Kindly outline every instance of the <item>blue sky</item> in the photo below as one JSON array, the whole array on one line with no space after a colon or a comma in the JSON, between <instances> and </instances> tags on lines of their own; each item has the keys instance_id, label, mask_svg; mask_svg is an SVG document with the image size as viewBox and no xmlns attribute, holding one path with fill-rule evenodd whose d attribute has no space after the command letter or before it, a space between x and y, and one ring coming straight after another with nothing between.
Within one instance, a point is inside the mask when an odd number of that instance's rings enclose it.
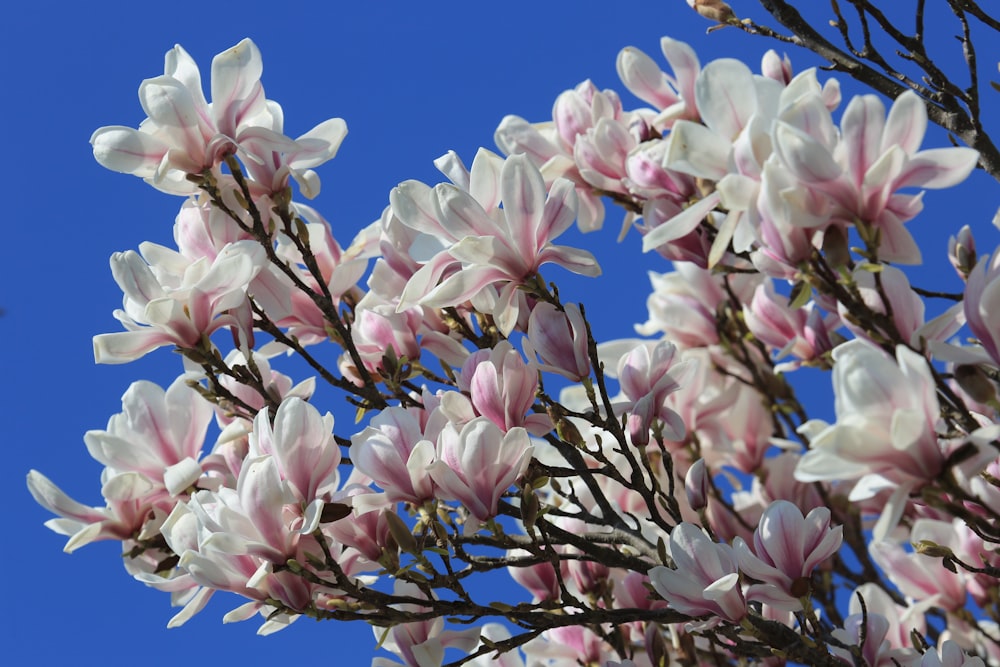
<instances>
[{"instance_id":1,"label":"blue sky","mask_svg":"<svg viewBox=\"0 0 1000 667\"><path fill-rule=\"evenodd\" d=\"M0 116L7 133L2 172L6 189L8 238L0 265L0 336L6 352L7 380L2 392L7 413L0 501L6 530L0 560L6 580L0 614L0 654L14 662L166 666L203 659L249 665L296 657L367 666L373 641L368 626L323 624L303 620L274 637L255 638L256 621L223 627L220 617L239 601L218 598L182 629L165 629L173 613L166 595L133 582L121 566L119 544L98 543L68 556L61 551L64 540L41 525L51 516L32 502L23 482L29 468L39 469L79 501L98 505L100 466L88 457L81 437L86 430L103 428L130 382L141 378L167 385L179 371L179 359L165 348L127 366L94 366L91 336L119 329L110 314L122 301L107 264L110 254L149 241L170 243L172 221L182 200L158 193L136 178L107 172L93 161L87 139L99 125L136 125L144 118L135 93L141 80L162 73L163 53L180 42L207 72L212 56L249 35L264 53L264 90L285 109L286 131L294 137L330 117L344 117L350 131L336 160L321 168L323 192L315 204L331 222L342 244L379 215L393 186L407 178L438 182L432 160L452 148L469 161L479 146L493 147L493 130L509 112L539 121L549 119L555 96L586 78L622 92L626 107L638 106L616 78L614 60L621 47L635 45L659 60L659 37L668 35L691 42L704 62L723 55L743 58L755 68L762 54L776 44L728 29L705 35L706 23L679 0L542 2L511 0L501 3L435 2L320 3L246 1L239 3L170 4L122 2L21 2L0 28L0 67L7 90ZM620 247L613 243L619 213L613 212L603 234L576 242L595 250L607 276L594 283L573 282L603 337L628 337L633 323L646 320L647 269L668 270L655 256L639 257L637 235ZM959 290L953 273L942 271L945 239L965 222L973 224L983 251L990 252L998 239L989 221L997 206L990 180L978 175L961 192L928 193L926 212L912 224L936 273L919 272L923 286ZM796 71L815 62L792 51ZM816 409L829 416L829 404Z\"/></svg>"}]
</instances>

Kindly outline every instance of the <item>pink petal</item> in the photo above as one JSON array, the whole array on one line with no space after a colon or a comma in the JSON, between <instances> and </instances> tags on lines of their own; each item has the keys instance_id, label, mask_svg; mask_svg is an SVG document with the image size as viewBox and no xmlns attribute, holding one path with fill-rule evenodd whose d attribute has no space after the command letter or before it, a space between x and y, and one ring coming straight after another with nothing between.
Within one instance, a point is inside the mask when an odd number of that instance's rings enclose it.
<instances>
[{"instance_id":1,"label":"pink petal","mask_svg":"<svg viewBox=\"0 0 1000 667\"><path fill-rule=\"evenodd\" d=\"M884 106L877 96L870 94L853 98L845 111L841 124L843 139L848 159L848 171L855 186L860 187L867 171L881 153L882 135L885 122Z\"/></svg>"}]
</instances>

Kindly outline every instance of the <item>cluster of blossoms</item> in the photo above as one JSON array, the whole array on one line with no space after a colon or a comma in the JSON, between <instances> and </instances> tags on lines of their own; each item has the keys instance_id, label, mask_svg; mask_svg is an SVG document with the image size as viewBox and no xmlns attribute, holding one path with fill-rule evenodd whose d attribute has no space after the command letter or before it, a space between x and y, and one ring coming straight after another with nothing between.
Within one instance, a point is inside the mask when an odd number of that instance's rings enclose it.
<instances>
[{"instance_id":1,"label":"cluster of blossoms","mask_svg":"<svg viewBox=\"0 0 1000 667\"><path fill-rule=\"evenodd\" d=\"M264 616L263 634L303 617L368 621L394 660L378 657L372 665L437 666L454 650L467 665L606 665L719 664L741 658L832 665L1000 665L998 598L1000 511L996 371L1000 364L1000 252L979 259L968 227L955 236L948 254L965 286L961 300L931 320L899 265L923 261L907 225L921 210L921 188L945 188L966 179L979 157L971 148L921 149L928 115L916 94L903 94L888 110L871 94L842 103L839 87L768 52L758 74L734 59L701 64L689 46L665 37L661 48L672 73L635 48L622 50L617 68L625 87L648 106L626 111L618 93L584 82L557 97L551 123L505 117L495 135L503 156L482 148L469 167L453 152L436 161L447 183L400 183L381 217L343 248L315 209L293 200L291 180L308 199L320 191L314 168L334 156L347 131L343 120L331 119L295 140L283 135L281 107L263 96L260 53L248 39L214 59L209 104L195 63L179 46L167 53L165 72L139 87L146 119L139 128L103 127L91 139L98 162L186 198L174 225L177 250L149 243L110 260L125 301L116 315L126 330L94 337L97 362L125 364L165 345L183 353L185 372L166 391L146 381L131 385L106 430L86 433L87 450L104 465L101 507L79 504L34 470L27 485L71 550L98 539L122 540L127 571L183 608L169 623L183 624L221 589L247 598L225 620ZM635 327L642 338L595 341L583 306L569 302L540 276L552 264L585 277L601 274L594 255L555 241L576 224L585 233L601 228L608 199L627 209L623 238L632 226L674 270L650 275L649 320ZM804 367L832 370L835 423L809 419L790 381ZM341 391L368 421L339 435L333 418L312 405L319 384ZM520 586L500 603L484 604L465 588L467 575L505 569ZM301 356L318 376L297 384L273 367L285 353ZM950 342L966 323L978 342L964 346ZM324 366L318 345L336 346L336 368ZM221 328L231 331L232 352L220 351ZM445 617L472 623L449 629Z\"/></svg>"}]
</instances>

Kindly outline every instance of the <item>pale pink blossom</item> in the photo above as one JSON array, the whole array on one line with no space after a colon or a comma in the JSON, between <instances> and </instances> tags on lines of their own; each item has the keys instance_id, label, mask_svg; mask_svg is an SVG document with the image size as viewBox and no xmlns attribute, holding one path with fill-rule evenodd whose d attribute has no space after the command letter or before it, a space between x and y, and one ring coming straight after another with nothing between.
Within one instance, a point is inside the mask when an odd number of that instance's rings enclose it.
<instances>
[{"instance_id":1,"label":"pale pink blossom","mask_svg":"<svg viewBox=\"0 0 1000 667\"><path fill-rule=\"evenodd\" d=\"M835 340L833 332L839 325L839 319L833 315L824 316L814 302L797 309L791 309L788 298L775 292L771 280L756 288L751 303L744 305L743 312L747 328L761 341L777 350L777 360L789 354L801 361L814 361L833 349Z\"/></svg>"},{"instance_id":2,"label":"pale pink blossom","mask_svg":"<svg viewBox=\"0 0 1000 667\"><path fill-rule=\"evenodd\" d=\"M538 388L538 375L536 370L528 365L508 341L500 341L494 348L475 351L467 358L457 378L457 388L468 394L475 414L486 417L504 432L514 427L525 427L532 435L541 436L552 430L552 422L548 415L532 411Z\"/></svg>"},{"instance_id":3,"label":"pale pink blossom","mask_svg":"<svg viewBox=\"0 0 1000 667\"><path fill-rule=\"evenodd\" d=\"M445 427L438 438L437 459L426 469L439 488L437 495L443 499L459 501L478 521L485 522L497 514L500 499L525 471L531 459L533 449L526 430L520 427L511 428L506 434L487 418L479 417L458 428L450 424Z\"/></svg>"},{"instance_id":4,"label":"pale pink blossom","mask_svg":"<svg viewBox=\"0 0 1000 667\"><path fill-rule=\"evenodd\" d=\"M673 72L672 76L664 73L648 55L633 47L627 47L619 53L616 64L618 75L629 91L661 112L655 123L659 127L668 128L678 118L693 119L697 118L695 82L700 71L700 64L697 56L689 44L664 36L661 40L661 49Z\"/></svg>"},{"instance_id":5,"label":"pale pink blossom","mask_svg":"<svg viewBox=\"0 0 1000 667\"><path fill-rule=\"evenodd\" d=\"M766 509L754 534L752 550L740 537L733 541L741 572L761 583L751 584L746 597L786 611L797 611L802 608L801 599L809 595L811 590L809 579L814 569L837 552L842 542L843 526L831 526L831 514L828 508L814 508L805 518L797 507L788 501L780 500L773 503Z\"/></svg>"},{"instance_id":6,"label":"pale pink blossom","mask_svg":"<svg viewBox=\"0 0 1000 667\"><path fill-rule=\"evenodd\" d=\"M243 466L237 489L222 488L217 491L198 491L187 504L178 504L160 529L172 551L180 557L178 567L207 589L230 591L252 600L227 614L226 620L245 620L258 612L267 613L266 599L275 599L294 610L306 610L313 596L311 585L291 572L273 572L273 563L284 564L288 558L303 557L298 551L300 536L286 520L296 515L285 505L290 499L285 492L272 457L261 457ZM285 626L295 618L287 615L277 626L265 624L259 632L265 634Z\"/></svg>"},{"instance_id":7,"label":"pale pink blossom","mask_svg":"<svg viewBox=\"0 0 1000 667\"><path fill-rule=\"evenodd\" d=\"M579 381L590 375L589 341L586 325L580 310L576 304L567 304L562 311L548 302L539 302L533 308L528 322L527 335L524 345L530 362L534 359L536 354L543 362L538 366L544 371L554 372L574 381Z\"/></svg>"},{"instance_id":8,"label":"pale pink blossom","mask_svg":"<svg viewBox=\"0 0 1000 667\"><path fill-rule=\"evenodd\" d=\"M951 640L945 640L939 648L931 647L926 650L918 663L920 667L986 667L982 657L969 655L963 651L958 642Z\"/></svg>"},{"instance_id":9,"label":"pale pink blossom","mask_svg":"<svg viewBox=\"0 0 1000 667\"><path fill-rule=\"evenodd\" d=\"M51 530L70 537L64 550L72 551L93 541L108 539L129 540L145 528L147 523L162 521L178 502L182 502L204 472L199 460L212 413L211 406L190 389L182 376L165 391L153 383L142 381L133 383L122 398L122 412L111 417L106 430L88 430L84 439L91 456L105 466L101 478L106 507L87 507L70 498L41 473L32 470L28 476L28 487L37 503L61 517L45 523Z\"/></svg>"},{"instance_id":10,"label":"pale pink blossom","mask_svg":"<svg viewBox=\"0 0 1000 667\"><path fill-rule=\"evenodd\" d=\"M323 524L321 528L332 540L358 552L358 554L372 563L372 568L376 568L380 558L390 543L391 535L386 514L396 510L384 494L379 494L372 489L358 484L346 484L344 491L335 498L336 502L349 505L353 511L348 517L328 524Z\"/></svg>"},{"instance_id":11,"label":"pale pink blossom","mask_svg":"<svg viewBox=\"0 0 1000 667\"><path fill-rule=\"evenodd\" d=\"M261 410L255 419L250 439L249 456L254 458L269 455L273 457L280 475L296 501L305 507L304 524L300 529L302 533L312 532L317 526L325 503L331 501L340 484L338 469L341 459L340 448L333 436L334 419L330 412L322 416L316 408L299 398L292 396L282 401L272 418L269 410Z\"/></svg>"},{"instance_id":12,"label":"pale pink blossom","mask_svg":"<svg viewBox=\"0 0 1000 667\"><path fill-rule=\"evenodd\" d=\"M518 320L521 296L518 288L546 263L556 263L573 272L589 276L600 275L600 268L591 253L564 246L553 245L552 241L566 230L576 217L576 198L570 182L561 179L547 189L540 173L524 155L515 155L505 161L501 173L499 190L502 207L487 210L470 194L450 184L440 184L431 190L419 183L407 182L394 189L391 198L394 213L404 224L437 240L443 248L409 279L401 297L400 309L417 303L434 308L454 306L470 300L480 310L493 314L501 331L509 334Z\"/></svg>"},{"instance_id":13,"label":"pale pink blossom","mask_svg":"<svg viewBox=\"0 0 1000 667\"><path fill-rule=\"evenodd\" d=\"M106 507L91 507L74 500L38 471L30 470L27 477L27 484L29 491L36 502L47 510L60 516L45 522L45 526L54 532L69 538L63 549L69 553L91 542L110 539L127 540L138 532L149 517L150 505L141 498L137 500L131 498L131 489L124 490L120 499L115 488L101 488L107 502ZM142 484L142 480L133 475L124 477L119 481L136 482L140 490L149 490L151 486ZM106 473L101 481L107 481Z\"/></svg>"},{"instance_id":14,"label":"pale pink blossom","mask_svg":"<svg viewBox=\"0 0 1000 667\"><path fill-rule=\"evenodd\" d=\"M532 124L518 116L505 116L494 134L495 143L506 155L524 154L540 171L547 185L552 187L557 179L564 178L574 182L579 209L578 227L585 232L593 231L603 226L604 206L594 187L605 187L613 191L623 191L620 181L624 173L624 158L637 141L630 131L633 120L644 126L642 119L624 112L617 94L609 90L600 91L588 80L561 94L553 105L553 122Z\"/></svg>"},{"instance_id":15,"label":"pale pink blossom","mask_svg":"<svg viewBox=\"0 0 1000 667\"><path fill-rule=\"evenodd\" d=\"M213 59L211 80L212 104L206 102L197 65L179 44L166 54L164 75L143 81L138 95L148 117L137 130L122 126L102 127L91 137L95 158L108 169L138 175L167 193L186 194L197 192L197 187L184 178L185 174L197 174L216 167L229 155L239 152L248 154L247 166L269 193L282 190L289 174L298 179L307 198L318 193L318 178L309 169L333 157L346 132L346 124L340 119L328 120L294 141L282 134L281 108L266 99L260 82L263 66L259 51L251 40L245 39Z\"/></svg>"},{"instance_id":16,"label":"pale pink blossom","mask_svg":"<svg viewBox=\"0 0 1000 667\"><path fill-rule=\"evenodd\" d=\"M725 201L728 209L738 211L751 209L753 182L739 188L723 187L735 179L740 183L759 172L762 160L751 148L767 135L767 119L773 116L783 87L777 81L755 76L743 63L730 59L717 59L700 70L694 83L694 96L699 122L683 119L675 121L666 139L668 143L663 164L670 169L690 176L720 182L715 191L696 201L669 220L658 226L643 238L643 251L649 251L667 242L684 237L696 229L705 217ZM740 192L737 203L732 192Z\"/></svg>"},{"instance_id":17,"label":"pale pink blossom","mask_svg":"<svg viewBox=\"0 0 1000 667\"><path fill-rule=\"evenodd\" d=\"M956 235L949 237L948 248L948 256L950 262L962 280L966 281L977 263L976 243L969 226L965 224Z\"/></svg>"},{"instance_id":18,"label":"pale pink blossom","mask_svg":"<svg viewBox=\"0 0 1000 667\"><path fill-rule=\"evenodd\" d=\"M704 458L699 458L688 470L685 476L684 483L685 492L689 506L698 512L707 506L707 500L709 489L710 476L706 468Z\"/></svg>"},{"instance_id":19,"label":"pale pink blossom","mask_svg":"<svg viewBox=\"0 0 1000 667\"><path fill-rule=\"evenodd\" d=\"M192 261L204 258L213 261L227 244L254 238L251 234L245 231L226 213L213 204L204 194L198 197L186 199L176 217L173 232L174 239L180 254Z\"/></svg>"},{"instance_id":20,"label":"pale pink blossom","mask_svg":"<svg viewBox=\"0 0 1000 667\"><path fill-rule=\"evenodd\" d=\"M726 287L743 303L749 302L755 288L760 281L760 277L743 274L726 278L725 283L719 275L688 262L677 262L673 272L659 274L654 272L648 273L654 290L647 299L648 318L646 322L636 326L636 331L643 336L663 335L680 348L694 348L715 345L719 341L716 323L716 310L730 297Z\"/></svg>"},{"instance_id":21,"label":"pale pink blossom","mask_svg":"<svg viewBox=\"0 0 1000 667\"><path fill-rule=\"evenodd\" d=\"M227 245L213 261L203 258L192 261L165 247L150 243L140 245L142 256L132 251L113 254L111 261L113 276L124 292L123 309L115 311L115 316L126 328L127 332L102 334L94 337L94 353L96 362L117 364L132 361L161 346L197 347L203 339L222 327L235 327L248 332L250 323L234 313L246 305L248 287L268 262L264 249L254 241L245 240Z\"/></svg>"},{"instance_id":22,"label":"pale pink blossom","mask_svg":"<svg viewBox=\"0 0 1000 667\"><path fill-rule=\"evenodd\" d=\"M619 658L608 643L593 631L586 627L575 625L568 625L547 630L539 636L525 643L522 648L530 666L541 665L603 665L608 660Z\"/></svg>"},{"instance_id":23,"label":"pale pink blossom","mask_svg":"<svg viewBox=\"0 0 1000 667\"><path fill-rule=\"evenodd\" d=\"M772 49L766 52L761 61L761 73L767 77L778 81L787 85L793 79L793 73L790 58L786 55L780 56Z\"/></svg>"},{"instance_id":24,"label":"pale pink blossom","mask_svg":"<svg viewBox=\"0 0 1000 667\"><path fill-rule=\"evenodd\" d=\"M657 566L650 569L648 574L653 588L666 602L669 608L691 616L710 616L707 622L708 628L722 621L737 623L747 614L747 604L740 586L737 560L731 546L714 542L696 525L684 522L674 527L670 536L670 554L676 568Z\"/></svg>"},{"instance_id":25,"label":"pale pink blossom","mask_svg":"<svg viewBox=\"0 0 1000 667\"><path fill-rule=\"evenodd\" d=\"M330 224L313 208L300 204L293 204L294 211L305 223L309 247L334 306L338 306L345 296L357 301L362 297L357 283L367 270L369 253L365 231L361 232L345 250L334 237ZM259 289L254 292L255 299L275 323L296 337L301 344L308 345L329 340L328 320L311 296L303 290L293 287L287 277L282 275L279 280L268 281L268 290ZM275 253L298 274L301 281L319 294L324 291L311 271L307 270L304 260L295 245L284 234L278 234Z\"/></svg>"},{"instance_id":26,"label":"pale pink blossom","mask_svg":"<svg viewBox=\"0 0 1000 667\"><path fill-rule=\"evenodd\" d=\"M843 212L840 216L848 222L856 218L881 229L882 237L879 255L884 260L906 263L919 263L920 253L911 235L902 225L920 210L920 195L901 194L899 190L910 187L943 188L955 185L967 177L978 161L978 152L965 146L919 151L927 126L927 113L923 101L913 91L906 91L896 100L887 117L882 103L876 95L856 96L849 104L842 119L838 141L830 142L826 137L837 136L829 120L813 115L809 126L780 121L774 129L775 150L804 186L824 192Z\"/></svg>"},{"instance_id":27,"label":"pale pink blossom","mask_svg":"<svg viewBox=\"0 0 1000 667\"><path fill-rule=\"evenodd\" d=\"M507 571L514 580L532 594L535 602L543 600L559 600L561 596L560 578L550 562L543 562L527 566L508 566ZM529 552L521 550L513 550L508 552L508 556L530 556Z\"/></svg>"},{"instance_id":28,"label":"pale pink blossom","mask_svg":"<svg viewBox=\"0 0 1000 667\"><path fill-rule=\"evenodd\" d=\"M414 307L399 311L394 304L380 303L376 295L370 292L356 306L352 337L356 351L370 373L376 374L384 370L384 357L390 355L397 360L420 361L421 347L418 338L424 323L423 308ZM341 363L342 368L354 362L351 356L345 351ZM348 374L355 377L357 373L355 368Z\"/></svg>"},{"instance_id":29,"label":"pale pink blossom","mask_svg":"<svg viewBox=\"0 0 1000 667\"><path fill-rule=\"evenodd\" d=\"M371 425L351 438L350 457L355 467L373 480L386 494L390 501L420 504L434 497L437 488L427 471L435 456L435 442L425 438L421 424L415 416L401 407L390 407L380 413L372 419Z\"/></svg>"},{"instance_id":30,"label":"pale pink blossom","mask_svg":"<svg viewBox=\"0 0 1000 667\"><path fill-rule=\"evenodd\" d=\"M886 617L878 613L857 612L852 614L844 620L844 627L834 629L832 635L846 646L856 646L860 648L861 658L868 667L893 667L900 664L908 664L912 658L918 656L913 648L894 648L887 639L890 628L890 622ZM828 650L849 665L855 664L855 660L850 650L841 646L831 645Z\"/></svg>"},{"instance_id":31,"label":"pale pink blossom","mask_svg":"<svg viewBox=\"0 0 1000 667\"><path fill-rule=\"evenodd\" d=\"M855 481L849 499L856 501L872 498L881 491L892 491L875 533L880 537L898 522L911 491L936 478L944 466L946 451L936 432L939 410L936 385L926 359L902 345L897 347L895 360L871 343L858 339L838 346L833 353L834 362L833 381L837 421L833 426L814 420L803 427L810 436L811 446L796 468L795 477L802 482L833 480Z\"/></svg>"},{"instance_id":32,"label":"pale pink blossom","mask_svg":"<svg viewBox=\"0 0 1000 667\"><path fill-rule=\"evenodd\" d=\"M942 341L954 335L965 322L962 311L962 304L956 304L935 319L925 323L924 318L925 305L922 298L913 291L905 274L897 268L889 265L881 265L877 276L870 271L859 268L853 274L858 293L866 306L874 312L882 314L891 313L891 321L900 338L913 347L919 348L923 341ZM847 308L841 302L838 309L846 327L859 337L868 338L867 332L849 316ZM889 330L884 335L890 335L894 332Z\"/></svg>"},{"instance_id":33,"label":"pale pink blossom","mask_svg":"<svg viewBox=\"0 0 1000 667\"><path fill-rule=\"evenodd\" d=\"M122 398L122 412L111 417L105 431L87 431L84 440L92 457L109 468L115 475L134 471L155 484L159 491L175 497L193 484L201 474L201 468L196 462L200 457L206 433L212 414L212 407L186 385L187 378L182 376L173 382L166 391L147 381L134 382Z\"/></svg>"},{"instance_id":34,"label":"pale pink blossom","mask_svg":"<svg viewBox=\"0 0 1000 667\"><path fill-rule=\"evenodd\" d=\"M964 309L968 325L986 354L980 354L968 361L983 361L1000 366L1000 309L1000 252L994 252L992 258L988 255L981 258L969 275L964 296Z\"/></svg>"},{"instance_id":35,"label":"pale pink blossom","mask_svg":"<svg viewBox=\"0 0 1000 667\"><path fill-rule=\"evenodd\" d=\"M627 400L616 405L616 409L627 412L639 421L629 430L638 445L641 441L641 434L647 433L657 419L662 425L665 438L676 441L683 439L686 428L680 416L666 404L666 398L680 387L680 382L693 367L691 362L681 360L674 345L666 341L640 344L622 358L618 365L617 374L623 394Z\"/></svg>"},{"instance_id":36,"label":"pale pink blossom","mask_svg":"<svg viewBox=\"0 0 1000 667\"><path fill-rule=\"evenodd\" d=\"M925 612L933 603L925 605L898 605L883 587L877 584L868 582L857 587L850 599L848 614L855 614L861 611L860 599L863 598L868 613L880 615L888 621L889 626L885 638L892 649L906 649L912 646L913 632L926 633L926 625Z\"/></svg>"},{"instance_id":37,"label":"pale pink blossom","mask_svg":"<svg viewBox=\"0 0 1000 667\"><path fill-rule=\"evenodd\" d=\"M875 563L885 572L889 580L911 601L927 603L943 610L953 612L963 608L967 598L966 576L960 571L954 574L943 567L940 558L932 557L907 549L899 543L884 540L870 545L869 550ZM948 547L948 542L934 543ZM944 524L950 535L950 524Z\"/></svg>"}]
</instances>

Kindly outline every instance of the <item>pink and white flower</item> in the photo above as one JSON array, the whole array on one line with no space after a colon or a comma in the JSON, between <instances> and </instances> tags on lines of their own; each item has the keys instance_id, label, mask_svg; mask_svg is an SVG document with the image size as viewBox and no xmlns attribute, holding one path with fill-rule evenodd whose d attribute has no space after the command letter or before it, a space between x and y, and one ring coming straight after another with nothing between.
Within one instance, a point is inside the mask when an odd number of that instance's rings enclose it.
<instances>
[{"instance_id":1,"label":"pink and white flower","mask_svg":"<svg viewBox=\"0 0 1000 667\"><path fill-rule=\"evenodd\" d=\"M575 194L569 181L559 180L548 191L540 173L523 154L505 160L500 176L498 207L486 209L470 194L450 184L439 184L432 190L416 182L403 183L392 192L393 213L404 224L437 240L442 249L411 277L402 294L400 309L416 304L434 307L454 306L470 300L481 311L493 314L501 331L508 335L518 321L520 305L519 287L545 263L555 263L575 273L590 276L600 275L600 268L591 253L551 243L573 223L577 210Z\"/></svg>"},{"instance_id":2,"label":"pink and white flower","mask_svg":"<svg viewBox=\"0 0 1000 667\"><path fill-rule=\"evenodd\" d=\"M801 599L810 593L809 577L814 569L837 552L842 542L843 526L830 526L831 514L828 508L814 508L805 518L797 507L789 502L780 500L773 503L766 509L754 534L752 550L739 536L733 542L742 572L760 583L750 585L747 593L747 599L760 601L776 608L788 611L797 611L802 608Z\"/></svg>"},{"instance_id":3,"label":"pink and white flower","mask_svg":"<svg viewBox=\"0 0 1000 667\"><path fill-rule=\"evenodd\" d=\"M437 496L447 500L458 500L478 521L485 522L497 514L500 499L527 469L533 450L527 431L520 427L512 428L505 433L487 418L477 417L460 428L450 424L443 429L438 439L436 460L426 469L439 488Z\"/></svg>"},{"instance_id":4,"label":"pink and white flower","mask_svg":"<svg viewBox=\"0 0 1000 667\"><path fill-rule=\"evenodd\" d=\"M264 248L254 241L246 240L229 244L212 260L204 258L193 261L168 248L151 243L140 245L142 256L132 251L114 254L111 259L112 273L124 293L123 308L113 314L126 328L127 332L102 334L94 337L95 360L99 363L121 364L134 360L161 346L197 347L203 339L222 327L235 327L249 335L250 323L235 313L246 306L248 286L268 262Z\"/></svg>"},{"instance_id":5,"label":"pink and white flower","mask_svg":"<svg viewBox=\"0 0 1000 667\"><path fill-rule=\"evenodd\" d=\"M737 559L731 546L714 542L696 525L684 522L674 527L670 536L670 554L676 568L657 566L650 569L648 574L653 588L666 602L669 608L691 616L708 616L705 627L712 627L723 621L737 623L748 614L746 600L740 586Z\"/></svg>"},{"instance_id":6,"label":"pink and white flower","mask_svg":"<svg viewBox=\"0 0 1000 667\"><path fill-rule=\"evenodd\" d=\"M946 452L937 435L936 424L940 415L935 382L925 358L903 346L897 346L895 360L871 343L858 339L839 345L834 351L833 381L837 422L831 426L814 419L802 428L810 435L811 447L796 467L795 478L803 482L835 480L855 481L849 499L856 501L868 499L883 491L892 492L876 529L877 540L898 522L910 492L936 477L944 465Z\"/></svg>"},{"instance_id":7,"label":"pink and white flower","mask_svg":"<svg viewBox=\"0 0 1000 667\"><path fill-rule=\"evenodd\" d=\"M259 50L250 39L245 40L213 58L211 84L213 101L209 105L204 96L198 67L188 53L178 45L166 54L164 75L143 81L139 89L140 102L148 117L137 130L122 126L100 127L91 138L95 159L111 170L138 175L165 192L185 195L197 192L197 187L185 179L185 174L197 174L217 167L226 157L239 151L248 155L246 163L251 174L268 193L283 190L289 174L297 179L307 197L315 196L319 189L318 177L309 169L333 157L346 133L346 124L340 119L328 120L294 141L282 134L282 115L279 106L266 99L260 82L263 66Z\"/></svg>"}]
</instances>

